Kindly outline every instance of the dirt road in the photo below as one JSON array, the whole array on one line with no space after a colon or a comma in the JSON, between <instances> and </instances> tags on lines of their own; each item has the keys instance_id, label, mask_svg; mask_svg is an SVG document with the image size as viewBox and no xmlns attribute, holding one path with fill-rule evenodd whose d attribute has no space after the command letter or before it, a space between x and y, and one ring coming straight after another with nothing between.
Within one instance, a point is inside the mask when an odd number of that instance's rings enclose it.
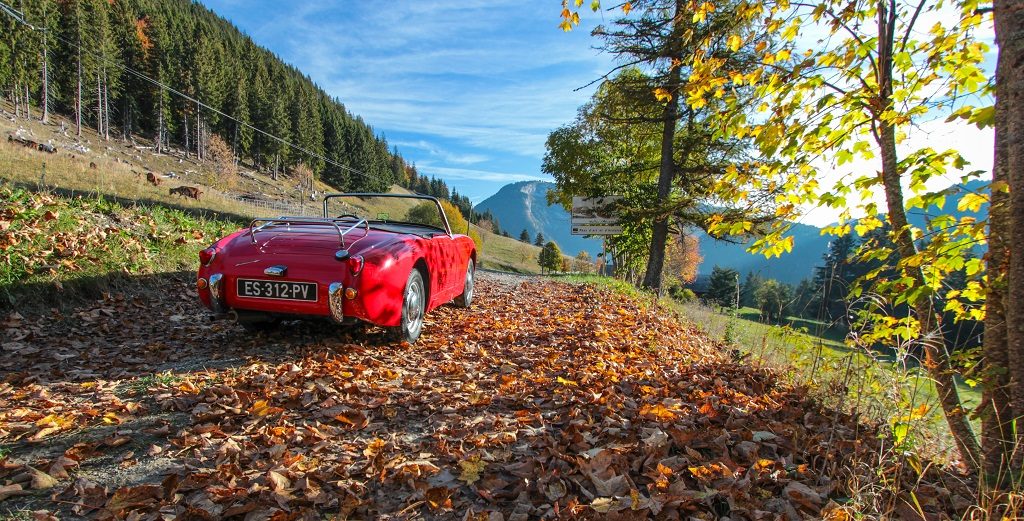
<instances>
[{"instance_id":1,"label":"dirt road","mask_svg":"<svg viewBox=\"0 0 1024 521\"><path fill-rule=\"evenodd\" d=\"M346 332L330 324L288 323L276 333L253 335L228 322L209 322L196 302L186 275L161 281L167 291L143 299L110 298L64 317L6 318L0 363L0 441L7 456L0 465L0 511L45 510L69 518L319 519L326 514L355 518L527 519L619 513L625 517L706 515L747 517L818 515L834 485L811 463L852 457L872 447L852 441L856 428L844 415L820 413L799 393L779 385L769 373L723 360L720 348L661 309L584 286L481 272L477 301L469 311L446 306L428 315L424 335L415 346L386 344L377 328Z\"/></svg>"}]
</instances>

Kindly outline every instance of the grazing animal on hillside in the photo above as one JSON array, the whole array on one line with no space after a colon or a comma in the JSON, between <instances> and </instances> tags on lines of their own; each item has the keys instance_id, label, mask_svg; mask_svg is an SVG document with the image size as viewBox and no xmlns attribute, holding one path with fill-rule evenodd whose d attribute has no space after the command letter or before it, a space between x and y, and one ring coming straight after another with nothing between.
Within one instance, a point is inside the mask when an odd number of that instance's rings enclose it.
<instances>
[{"instance_id":1,"label":"grazing animal on hillside","mask_svg":"<svg viewBox=\"0 0 1024 521\"><path fill-rule=\"evenodd\" d=\"M40 145L36 142L25 138L11 135L8 135L8 141L9 143L13 142L29 148L38 149Z\"/></svg>"},{"instance_id":2,"label":"grazing animal on hillside","mask_svg":"<svg viewBox=\"0 0 1024 521\"><path fill-rule=\"evenodd\" d=\"M89 164L89 168L92 169L97 169L98 167L96 163L94 162L90 162Z\"/></svg>"},{"instance_id":3,"label":"grazing animal on hillside","mask_svg":"<svg viewBox=\"0 0 1024 521\"><path fill-rule=\"evenodd\" d=\"M147 181L155 186L159 186L161 184L162 180L156 176L153 172L147 172Z\"/></svg>"},{"instance_id":4,"label":"grazing animal on hillside","mask_svg":"<svg viewBox=\"0 0 1024 521\"><path fill-rule=\"evenodd\" d=\"M196 187L186 186L181 186L169 189L169 195L178 195L195 199L195 200L199 200L202 193L203 192Z\"/></svg>"}]
</instances>

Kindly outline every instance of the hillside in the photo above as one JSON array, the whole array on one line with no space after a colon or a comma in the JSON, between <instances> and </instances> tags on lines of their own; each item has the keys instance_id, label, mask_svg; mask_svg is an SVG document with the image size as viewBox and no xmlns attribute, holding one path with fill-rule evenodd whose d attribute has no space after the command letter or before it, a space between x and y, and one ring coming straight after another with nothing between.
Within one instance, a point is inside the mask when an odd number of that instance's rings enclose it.
<instances>
[{"instance_id":1,"label":"hillside","mask_svg":"<svg viewBox=\"0 0 1024 521\"><path fill-rule=\"evenodd\" d=\"M319 180L314 180L315 201L294 176L282 174L275 179L269 174L243 167L229 185L222 183L212 162L198 160L194 155L186 156L182 150L170 147L158 154L147 141L140 139L131 144L118 139L105 140L92 129L84 129L81 137L68 133L69 121L62 116L52 115L50 124L10 117L7 104L0 103L0 124L0 179L14 186L34 190L50 190L67 195L78 194L109 199L126 206L156 206L166 209L186 211L193 215L239 222L247 218L281 215L320 215L319 194L337 190ZM485 244L480 258L483 267L529 273L540 271L536 260L541 249L473 226ZM7 134L55 145L58 152L50 154L6 141ZM199 187L202 192L200 200L170 194L168 189L181 186ZM156 187L145 179L150 172L161 181ZM388 190L397 193L410 193L407 189L393 184Z\"/></svg>"}]
</instances>

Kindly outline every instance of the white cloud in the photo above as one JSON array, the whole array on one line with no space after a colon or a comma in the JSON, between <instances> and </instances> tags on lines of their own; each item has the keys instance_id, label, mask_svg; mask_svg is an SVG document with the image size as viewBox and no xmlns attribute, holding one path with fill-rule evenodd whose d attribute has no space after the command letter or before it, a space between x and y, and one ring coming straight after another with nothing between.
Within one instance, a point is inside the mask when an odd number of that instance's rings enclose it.
<instances>
[{"instance_id":1,"label":"white cloud","mask_svg":"<svg viewBox=\"0 0 1024 521\"><path fill-rule=\"evenodd\" d=\"M443 167L426 164L422 165L418 164L417 169L419 173L431 176L440 177L451 180L464 180L487 181L506 183L537 180L544 181L550 181L550 179L537 175L498 172L483 170L455 168L451 167Z\"/></svg>"},{"instance_id":2,"label":"white cloud","mask_svg":"<svg viewBox=\"0 0 1024 521\"><path fill-rule=\"evenodd\" d=\"M417 141L395 141L390 143L398 147L418 149L426 151L432 156L438 158L447 163L462 164L474 164L484 162L488 160L488 156L470 153L466 154L453 153L443 149L425 140L419 140Z\"/></svg>"}]
</instances>

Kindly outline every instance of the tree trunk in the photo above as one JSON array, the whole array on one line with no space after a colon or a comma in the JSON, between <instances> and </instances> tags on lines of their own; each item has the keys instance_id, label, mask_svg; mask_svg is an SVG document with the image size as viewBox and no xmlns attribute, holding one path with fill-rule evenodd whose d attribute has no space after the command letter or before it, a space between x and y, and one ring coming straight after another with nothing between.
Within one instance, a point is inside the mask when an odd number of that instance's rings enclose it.
<instances>
[{"instance_id":1,"label":"tree trunk","mask_svg":"<svg viewBox=\"0 0 1024 521\"><path fill-rule=\"evenodd\" d=\"M674 148L675 133L678 117L680 90L680 68L674 68L669 71L667 88L671 96L663 110L663 130L656 207L667 203L675 173ZM652 237L645 274L641 287L660 294L662 273L664 265L666 246L669 228L669 215L662 209L654 218ZM677 0L676 5L672 40L668 43L671 47L678 38L678 34L681 27L680 17L685 8L681 0ZM674 53L669 53L672 59Z\"/></svg>"},{"instance_id":2,"label":"tree trunk","mask_svg":"<svg viewBox=\"0 0 1024 521\"><path fill-rule=\"evenodd\" d=\"M48 32L44 28L43 33L43 48L42 71L42 98L41 102L42 108L42 117L41 121L44 123L49 123L48 98L48 49L47 36Z\"/></svg>"},{"instance_id":3,"label":"tree trunk","mask_svg":"<svg viewBox=\"0 0 1024 521\"><path fill-rule=\"evenodd\" d=\"M103 69L103 99L104 125L104 139L109 141L110 112L109 107L109 92L108 77L106 68Z\"/></svg>"},{"instance_id":4,"label":"tree trunk","mask_svg":"<svg viewBox=\"0 0 1024 521\"><path fill-rule=\"evenodd\" d=\"M76 128L77 136L81 138L82 132L82 113L83 109L82 104L82 64L81 49L82 45L81 28L81 13L79 9L79 5L76 1L75 7L76 11L75 15L76 19L77 39L77 83L76 106Z\"/></svg>"},{"instance_id":5,"label":"tree trunk","mask_svg":"<svg viewBox=\"0 0 1024 521\"><path fill-rule=\"evenodd\" d=\"M908 224L898 164L895 127L880 116L881 110L891 107L894 33L897 13L891 0L881 0L878 4L878 23L879 29L878 58L879 112L873 114L875 135L882 157L882 179L886 201L888 217L897 251L901 259L909 259L918 252ZM914 303L913 309L920 326L919 335L925 355L925 366L934 381L945 418L962 458L967 465L976 469L981 465L981 450L960 400L944 339L937 327L935 308L932 299ZM920 269L910 269L907 274L914 278L916 285L926 287L926 281Z\"/></svg>"},{"instance_id":6,"label":"tree trunk","mask_svg":"<svg viewBox=\"0 0 1024 521\"><path fill-rule=\"evenodd\" d=\"M185 152L185 156L187 159L190 155L190 133L191 131L188 122L187 113L183 114L184 122Z\"/></svg>"},{"instance_id":7,"label":"tree trunk","mask_svg":"<svg viewBox=\"0 0 1024 521\"><path fill-rule=\"evenodd\" d=\"M1016 421L1016 440L1012 441L1016 447L1010 467L1019 473L1024 464L1024 394L1024 251L1021 247L1024 240L1024 130L1024 62L1021 58L1024 53L1024 6L1017 0L995 0L994 5L996 39L999 50L997 65L996 98L997 136L997 156L1005 158L1006 181L1009 187L1009 207L1006 224L1010 231L1008 244L1009 262L1007 273L1007 293L1005 302L1007 367L1009 380L1012 417L1007 421ZM1005 128L998 128L999 123L1005 124Z\"/></svg>"},{"instance_id":8,"label":"tree trunk","mask_svg":"<svg viewBox=\"0 0 1024 521\"><path fill-rule=\"evenodd\" d=\"M97 108L97 133L101 138L103 135L103 111L101 83L101 78L99 73L97 72L96 76Z\"/></svg>"},{"instance_id":9,"label":"tree trunk","mask_svg":"<svg viewBox=\"0 0 1024 521\"><path fill-rule=\"evenodd\" d=\"M1006 482L1012 449L1012 426L1009 422L1013 417L1010 405L1007 346L1005 297L1006 293L1006 271L1009 258L1007 249L1009 197L1006 192L994 188L990 194L988 248L986 255L986 272L988 279L983 343L984 377L982 421L983 477L989 487L1002 487ZM1007 182L1007 161L1005 147L1001 145L1006 139L1007 123L1004 112L995 112L995 152L993 176L993 185Z\"/></svg>"},{"instance_id":10,"label":"tree trunk","mask_svg":"<svg viewBox=\"0 0 1024 521\"><path fill-rule=\"evenodd\" d=\"M198 101L196 103L197 110L196 121L196 144L197 152L196 156L198 161L202 162L203 158L202 149L202 141L201 118L200 105Z\"/></svg>"}]
</instances>

